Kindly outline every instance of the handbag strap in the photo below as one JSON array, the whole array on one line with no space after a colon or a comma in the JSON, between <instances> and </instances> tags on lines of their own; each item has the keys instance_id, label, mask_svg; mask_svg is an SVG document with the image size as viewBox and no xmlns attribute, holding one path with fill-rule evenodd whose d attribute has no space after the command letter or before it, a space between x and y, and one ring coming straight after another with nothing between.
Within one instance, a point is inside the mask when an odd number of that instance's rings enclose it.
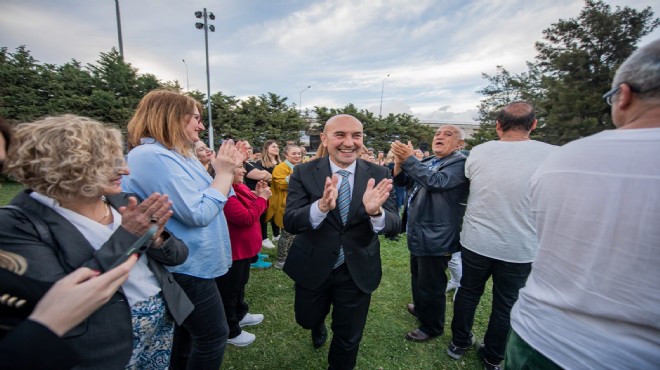
<instances>
[{"instance_id":1,"label":"handbag strap","mask_svg":"<svg viewBox=\"0 0 660 370\"><path fill-rule=\"evenodd\" d=\"M0 209L9 209L19 213L22 215L32 223L41 241L50 247L56 250L55 244L50 233L50 230L42 220L34 215L32 212L15 205L5 205L7 206L0 207Z\"/></svg>"},{"instance_id":2,"label":"handbag strap","mask_svg":"<svg viewBox=\"0 0 660 370\"><path fill-rule=\"evenodd\" d=\"M0 207L0 209L6 209L11 210L24 216L27 220L31 222L37 233L40 240L47 246L53 250L62 267L67 274L76 269L67 264L64 257L60 251L59 248L53 239L50 230L43 220L38 217L32 212L30 211L15 205L7 205Z\"/></svg>"}]
</instances>

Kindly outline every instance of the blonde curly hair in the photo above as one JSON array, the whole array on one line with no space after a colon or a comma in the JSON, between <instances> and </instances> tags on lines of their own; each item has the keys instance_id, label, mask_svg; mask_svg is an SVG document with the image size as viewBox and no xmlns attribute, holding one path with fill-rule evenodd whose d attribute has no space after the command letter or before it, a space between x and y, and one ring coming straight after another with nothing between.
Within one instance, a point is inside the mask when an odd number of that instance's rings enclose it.
<instances>
[{"instance_id":1,"label":"blonde curly hair","mask_svg":"<svg viewBox=\"0 0 660 370\"><path fill-rule=\"evenodd\" d=\"M55 117L48 117L34 122L17 125L5 165L6 172L23 185L59 201L79 196L90 197L102 195L104 187L108 186L111 179L115 177L118 165L123 162L122 140L120 131L88 118L72 115L64 115Z\"/></svg>"}]
</instances>

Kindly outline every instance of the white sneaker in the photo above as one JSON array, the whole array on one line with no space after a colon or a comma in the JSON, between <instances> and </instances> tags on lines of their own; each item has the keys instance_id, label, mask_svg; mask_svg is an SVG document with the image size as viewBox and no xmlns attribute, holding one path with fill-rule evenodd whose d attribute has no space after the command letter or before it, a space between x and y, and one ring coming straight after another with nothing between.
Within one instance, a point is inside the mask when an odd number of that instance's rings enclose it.
<instances>
[{"instance_id":1,"label":"white sneaker","mask_svg":"<svg viewBox=\"0 0 660 370\"><path fill-rule=\"evenodd\" d=\"M239 347L244 347L249 345L255 341L256 337L255 335L250 333L243 330L239 335L233 338L231 338L227 339L227 343Z\"/></svg>"},{"instance_id":2,"label":"white sneaker","mask_svg":"<svg viewBox=\"0 0 660 370\"><path fill-rule=\"evenodd\" d=\"M279 240L280 236L279 235L274 237L271 239L275 242L277 242Z\"/></svg>"},{"instance_id":3,"label":"white sneaker","mask_svg":"<svg viewBox=\"0 0 660 370\"><path fill-rule=\"evenodd\" d=\"M447 285L446 289L446 293L451 292L449 291L453 290L457 289L460 285L459 283L455 283L450 281Z\"/></svg>"},{"instance_id":4,"label":"white sneaker","mask_svg":"<svg viewBox=\"0 0 660 370\"><path fill-rule=\"evenodd\" d=\"M241 327L250 326L260 324L264 319L264 315L262 314L255 314L247 313L244 317L239 323L240 328Z\"/></svg>"},{"instance_id":5,"label":"white sneaker","mask_svg":"<svg viewBox=\"0 0 660 370\"><path fill-rule=\"evenodd\" d=\"M268 249L274 249L275 247L275 246L271 241L270 239L264 239L262 242L262 247Z\"/></svg>"}]
</instances>

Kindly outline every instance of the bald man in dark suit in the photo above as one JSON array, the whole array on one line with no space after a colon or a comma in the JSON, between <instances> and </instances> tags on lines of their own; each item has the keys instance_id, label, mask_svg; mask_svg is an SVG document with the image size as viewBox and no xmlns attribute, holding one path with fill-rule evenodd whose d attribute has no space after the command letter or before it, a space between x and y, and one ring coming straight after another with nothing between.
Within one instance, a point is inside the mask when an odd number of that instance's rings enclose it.
<instances>
[{"instance_id":1,"label":"bald man in dark suit","mask_svg":"<svg viewBox=\"0 0 660 370\"><path fill-rule=\"evenodd\" d=\"M329 369L354 369L372 293L379 285L382 274L378 234L396 235L401 227L396 207L390 171L386 168L357 158L363 146L363 130L360 121L349 115L339 115L328 119L321 137L323 145L328 150L328 156L296 166L290 180L284 222L286 230L296 235L283 270L295 281L295 320L304 328L312 330L312 342L315 348L321 347L328 336L324 322L332 304L333 308L332 323L333 337L328 356Z\"/></svg>"}]
</instances>

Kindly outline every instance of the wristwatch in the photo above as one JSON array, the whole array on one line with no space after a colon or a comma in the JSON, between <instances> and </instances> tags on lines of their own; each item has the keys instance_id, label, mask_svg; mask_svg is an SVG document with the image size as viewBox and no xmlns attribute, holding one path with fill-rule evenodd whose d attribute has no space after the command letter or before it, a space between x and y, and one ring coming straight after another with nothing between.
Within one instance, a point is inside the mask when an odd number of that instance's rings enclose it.
<instances>
[{"instance_id":1,"label":"wristwatch","mask_svg":"<svg viewBox=\"0 0 660 370\"><path fill-rule=\"evenodd\" d=\"M370 215L369 216L373 218L377 218L383 215L384 211L382 207L383 206L381 206L376 214Z\"/></svg>"}]
</instances>

